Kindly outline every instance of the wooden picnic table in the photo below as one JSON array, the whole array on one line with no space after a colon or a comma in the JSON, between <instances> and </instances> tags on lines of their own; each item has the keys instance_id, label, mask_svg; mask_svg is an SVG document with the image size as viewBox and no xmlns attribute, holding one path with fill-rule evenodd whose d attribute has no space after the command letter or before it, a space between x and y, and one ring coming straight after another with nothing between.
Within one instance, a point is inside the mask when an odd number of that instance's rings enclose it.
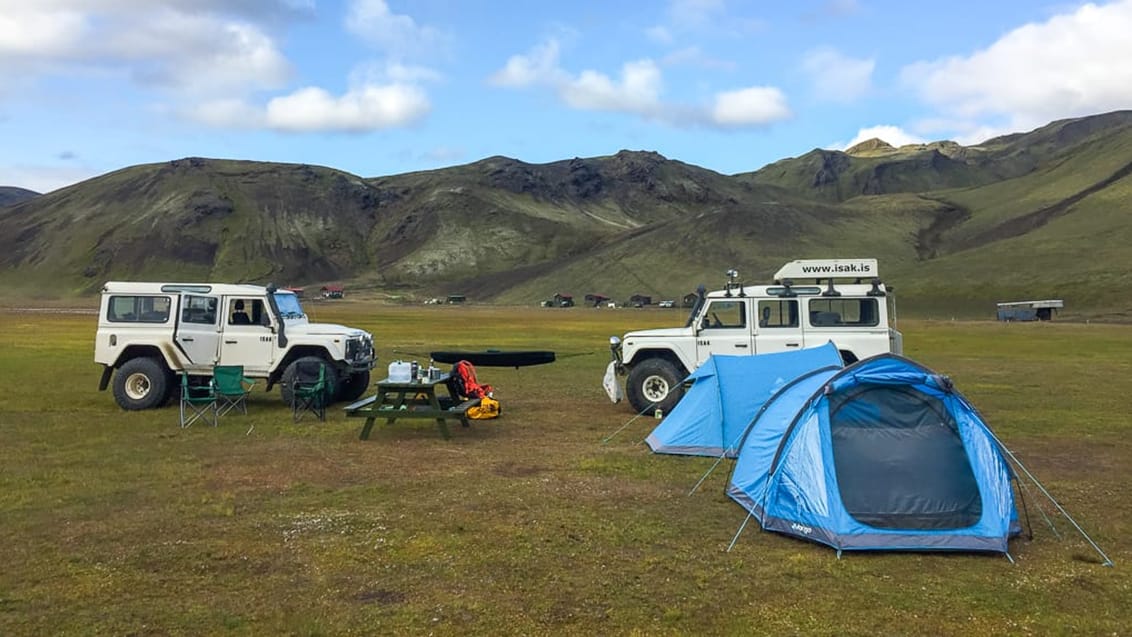
<instances>
[{"instance_id":1,"label":"wooden picnic table","mask_svg":"<svg viewBox=\"0 0 1132 637\"><path fill-rule=\"evenodd\" d=\"M344 408L347 417L362 417L366 419L359 437L362 441L368 439L376 419L385 418L388 425L399 419L414 418L435 419L442 436L446 439L451 438L446 420L457 419L465 428L469 425L467 414L468 409L480 403L478 398L460 402L461 397L452 395L447 383L450 374L444 373L435 379L394 382L387 378L377 382L377 394L358 401ZM452 406L444 408L436 392L437 385L444 387Z\"/></svg>"}]
</instances>

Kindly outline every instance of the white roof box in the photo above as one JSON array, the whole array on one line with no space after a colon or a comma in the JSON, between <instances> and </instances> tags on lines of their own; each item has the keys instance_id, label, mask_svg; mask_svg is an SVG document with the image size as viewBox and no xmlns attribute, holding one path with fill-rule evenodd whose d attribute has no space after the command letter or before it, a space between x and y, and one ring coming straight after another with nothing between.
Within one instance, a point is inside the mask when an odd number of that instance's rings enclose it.
<instances>
[{"instance_id":1,"label":"white roof box","mask_svg":"<svg viewBox=\"0 0 1132 637\"><path fill-rule=\"evenodd\" d=\"M780 268L773 277L777 283L787 279L796 280L842 278L852 278L869 279L880 276L876 259L803 259L789 262Z\"/></svg>"}]
</instances>

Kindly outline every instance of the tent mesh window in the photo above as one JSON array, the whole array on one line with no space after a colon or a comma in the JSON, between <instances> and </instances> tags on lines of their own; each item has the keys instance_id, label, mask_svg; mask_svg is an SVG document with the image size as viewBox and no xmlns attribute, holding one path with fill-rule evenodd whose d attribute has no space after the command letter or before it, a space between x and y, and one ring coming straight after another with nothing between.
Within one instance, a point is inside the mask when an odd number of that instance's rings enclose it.
<instances>
[{"instance_id":1,"label":"tent mesh window","mask_svg":"<svg viewBox=\"0 0 1132 637\"><path fill-rule=\"evenodd\" d=\"M983 511L979 488L953 416L941 400L908 386L866 385L851 387L830 397L830 412L832 448L841 498L848 513L859 522L876 528L917 530L966 528L977 524Z\"/></svg>"}]
</instances>

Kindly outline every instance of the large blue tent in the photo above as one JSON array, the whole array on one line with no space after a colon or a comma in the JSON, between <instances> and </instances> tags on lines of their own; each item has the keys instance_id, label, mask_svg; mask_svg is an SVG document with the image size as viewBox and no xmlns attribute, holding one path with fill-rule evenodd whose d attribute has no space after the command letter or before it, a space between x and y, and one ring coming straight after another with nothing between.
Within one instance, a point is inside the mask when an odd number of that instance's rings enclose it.
<instances>
[{"instance_id":1,"label":"large blue tent","mask_svg":"<svg viewBox=\"0 0 1132 637\"><path fill-rule=\"evenodd\" d=\"M975 409L953 387L950 380L898 355L882 354L842 369L816 372L782 388L757 415L741 443L726 493L754 516L765 529L824 543L841 550L965 550L1006 552L1008 539L1019 531L1012 484L1013 475L1001 447Z\"/></svg>"},{"instance_id":2,"label":"large blue tent","mask_svg":"<svg viewBox=\"0 0 1132 637\"><path fill-rule=\"evenodd\" d=\"M835 344L828 343L823 346L795 351L747 356L712 355L685 380L692 383L681 400L647 438L646 442L654 452L669 454L736 457L742 435L761 407L779 390L799 377L819 369L834 370L842 368L842 360Z\"/></svg>"}]
</instances>

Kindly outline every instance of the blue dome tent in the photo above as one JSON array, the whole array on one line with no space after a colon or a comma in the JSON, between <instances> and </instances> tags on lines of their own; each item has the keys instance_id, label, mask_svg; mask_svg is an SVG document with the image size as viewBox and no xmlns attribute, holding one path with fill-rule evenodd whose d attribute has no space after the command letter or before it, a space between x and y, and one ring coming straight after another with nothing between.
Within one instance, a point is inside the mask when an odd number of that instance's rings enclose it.
<instances>
[{"instance_id":1,"label":"blue dome tent","mask_svg":"<svg viewBox=\"0 0 1132 637\"><path fill-rule=\"evenodd\" d=\"M881 354L840 370L821 370L784 387L767 402L745 433L726 493L754 516L763 528L826 544L840 550L946 550L1007 552L1008 539L1020 532L1012 486L1013 475L1002 448L974 408L952 386L950 380L898 355Z\"/></svg>"},{"instance_id":2,"label":"blue dome tent","mask_svg":"<svg viewBox=\"0 0 1132 637\"><path fill-rule=\"evenodd\" d=\"M753 356L713 355L686 378L693 383L680 401L647 438L646 442L654 452L667 454L735 457L744 432L760 408L780 389L800 376L818 369L835 370L842 368L842 359L835 345L830 342L821 347Z\"/></svg>"}]
</instances>

